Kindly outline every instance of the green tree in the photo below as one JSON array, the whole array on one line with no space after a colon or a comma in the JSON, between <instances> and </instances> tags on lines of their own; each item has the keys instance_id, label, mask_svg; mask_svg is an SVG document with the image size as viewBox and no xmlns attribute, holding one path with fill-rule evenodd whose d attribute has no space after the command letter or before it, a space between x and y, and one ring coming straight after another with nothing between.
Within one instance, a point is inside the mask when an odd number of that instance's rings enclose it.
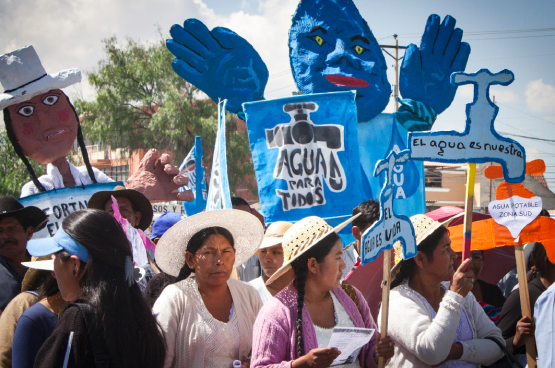
<instances>
[{"instance_id":1,"label":"green tree","mask_svg":"<svg viewBox=\"0 0 555 368\"><path fill-rule=\"evenodd\" d=\"M202 93L195 87L178 76L171 67L173 57L166 47L162 36L156 43L146 44L128 38L124 44L119 44L115 37L103 41L105 57L98 63L98 69L88 74L88 80L98 93L94 101L77 100L73 103L82 119L83 134L88 140L120 148L129 148L129 152L139 148L153 148L169 152L178 166L194 144L195 136L201 136L207 175L209 177L217 127L217 106L209 99L201 99ZM237 130L237 118L228 114L226 119L228 168L231 191L255 182L252 160L246 131ZM257 188L249 188L255 193Z\"/></svg>"},{"instance_id":2,"label":"green tree","mask_svg":"<svg viewBox=\"0 0 555 368\"><path fill-rule=\"evenodd\" d=\"M0 177L0 196L11 195L17 198L19 198L22 186L31 180L30 176L24 164L15 152L11 143L7 137L5 131L2 131L0 140L0 172L4 173ZM46 173L45 166L29 158L29 160L38 178Z\"/></svg>"}]
</instances>

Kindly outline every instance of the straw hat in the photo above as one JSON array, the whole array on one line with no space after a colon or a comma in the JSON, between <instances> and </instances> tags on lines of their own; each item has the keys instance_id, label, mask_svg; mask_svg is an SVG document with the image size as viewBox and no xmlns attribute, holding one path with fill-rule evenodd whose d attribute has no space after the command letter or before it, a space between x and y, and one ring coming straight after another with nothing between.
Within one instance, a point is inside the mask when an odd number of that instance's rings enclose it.
<instances>
[{"instance_id":1,"label":"straw hat","mask_svg":"<svg viewBox=\"0 0 555 368\"><path fill-rule=\"evenodd\" d=\"M415 231L416 243L417 247L421 243L438 229L443 226L443 227L447 228L452 221L464 215L464 211L441 223L423 214L418 214L410 217L411 222ZM398 241L394 244L395 258L395 264L391 271L392 278L394 279L400 268L401 262L403 260L403 250L400 242Z\"/></svg>"},{"instance_id":2,"label":"straw hat","mask_svg":"<svg viewBox=\"0 0 555 368\"><path fill-rule=\"evenodd\" d=\"M261 249L271 247L282 243L284 235L289 228L293 226L293 223L282 221L278 221L273 223L267 228L262 242L257 250L256 255L258 255Z\"/></svg>"},{"instance_id":3,"label":"straw hat","mask_svg":"<svg viewBox=\"0 0 555 368\"><path fill-rule=\"evenodd\" d=\"M156 247L155 254L155 258L158 265L165 273L177 277L181 269L185 263L185 254L187 246L191 237L203 229L211 227L220 227L224 228L230 232L234 240L234 247L236 251L234 267L237 267L252 257L257 250L264 236L263 228L259 220L251 214L240 210L227 209L202 212L182 220L170 228L160 239Z\"/></svg>"},{"instance_id":4,"label":"straw hat","mask_svg":"<svg viewBox=\"0 0 555 368\"><path fill-rule=\"evenodd\" d=\"M270 284L291 269L291 263L307 251L319 243L320 241L333 232L337 233L350 223L361 214L359 213L334 228L321 218L316 216L307 217L299 221L289 228L283 237L282 245L284 254L284 264L267 280L266 285Z\"/></svg>"},{"instance_id":5,"label":"straw hat","mask_svg":"<svg viewBox=\"0 0 555 368\"><path fill-rule=\"evenodd\" d=\"M0 56L0 82L5 90L0 96L0 110L12 105L30 100L36 96L54 89L61 89L80 82L81 80L81 72L77 69L69 69L53 74L47 74L41 63L39 58L33 46L28 46Z\"/></svg>"}]
</instances>

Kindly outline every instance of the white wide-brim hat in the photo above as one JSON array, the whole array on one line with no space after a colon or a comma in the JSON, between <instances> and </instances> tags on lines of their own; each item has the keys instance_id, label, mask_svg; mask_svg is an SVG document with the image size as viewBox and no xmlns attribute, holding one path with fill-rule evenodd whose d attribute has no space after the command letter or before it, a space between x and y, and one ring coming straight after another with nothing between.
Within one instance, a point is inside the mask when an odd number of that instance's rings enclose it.
<instances>
[{"instance_id":1,"label":"white wide-brim hat","mask_svg":"<svg viewBox=\"0 0 555 368\"><path fill-rule=\"evenodd\" d=\"M0 110L12 105L27 101L38 95L42 94L54 89L61 89L80 82L81 80L81 73L79 69L69 69L61 71L55 74L48 74L43 67L37 54L32 45L28 46L0 56L0 82L5 90L0 96Z\"/></svg>"},{"instance_id":2,"label":"white wide-brim hat","mask_svg":"<svg viewBox=\"0 0 555 368\"><path fill-rule=\"evenodd\" d=\"M33 261L25 262L21 262L22 265L29 268L37 269L41 270L54 271L54 261L55 260L51 259L49 260ZM32 257L35 258L37 257Z\"/></svg>"},{"instance_id":3,"label":"white wide-brim hat","mask_svg":"<svg viewBox=\"0 0 555 368\"><path fill-rule=\"evenodd\" d=\"M315 216L307 217L301 220L288 229L283 238L282 244L285 263L266 281L266 285L270 284L290 270L292 262L309 250L320 243L320 241L333 232L337 233L359 216L362 214L359 213L334 228L329 225L326 221L319 217Z\"/></svg>"},{"instance_id":4,"label":"white wide-brim hat","mask_svg":"<svg viewBox=\"0 0 555 368\"><path fill-rule=\"evenodd\" d=\"M263 239L256 254L258 255L261 249L268 248L282 243L284 235L289 228L293 226L293 223L288 222L284 221L276 221L267 228Z\"/></svg>"},{"instance_id":5,"label":"white wide-brim hat","mask_svg":"<svg viewBox=\"0 0 555 368\"><path fill-rule=\"evenodd\" d=\"M184 219L180 221L170 228L160 239L156 246L155 255L156 263L167 274L177 277L181 269L185 263L185 253L189 242L193 235L204 229L212 227L222 227L230 232L234 240L235 256L235 260L234 267L238 267L255 254L264 236L264 232L263 227L259 219L253 215L245 211L229 209L215 210L203 212Z\"/></svg>"}]
</instances>

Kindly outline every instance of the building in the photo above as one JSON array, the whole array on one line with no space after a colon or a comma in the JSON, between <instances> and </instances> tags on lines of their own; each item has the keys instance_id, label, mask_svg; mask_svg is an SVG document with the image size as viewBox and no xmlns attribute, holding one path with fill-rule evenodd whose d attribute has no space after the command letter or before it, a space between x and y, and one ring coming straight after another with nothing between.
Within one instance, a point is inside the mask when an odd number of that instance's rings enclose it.
<instances>
[{"instance_id":1,"label":"building","mask_svg":"<svg viewBox=\"0 0 555 368\"><path fill-rule=\"evenodd\" d=\"M425 174L426 210L428 212L443 206L453 206L464 207L466 195L467 164L448 164L432 162L424 162ZM489 164L476 164L476 170L473 208L474 212L488 213L488 204L496 199L496 190L503 179L497 179L491 180L485 177L483 173L485 169ZM549 188L543 175L526 175L524 182L524 186L542 198L543 207L548 210L555 210L555 194Z\"/></svg>"}]
</instances>

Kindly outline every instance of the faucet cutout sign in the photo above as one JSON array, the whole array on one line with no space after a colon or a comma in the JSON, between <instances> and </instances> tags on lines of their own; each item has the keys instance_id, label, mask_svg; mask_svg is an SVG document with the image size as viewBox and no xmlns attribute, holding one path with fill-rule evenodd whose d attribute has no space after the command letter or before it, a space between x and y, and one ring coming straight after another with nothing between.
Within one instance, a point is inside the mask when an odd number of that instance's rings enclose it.
<instances>
[{"instance_id":1,"label":"faucet cutout sign","mask_svg":"<svg viewBox=\"0 0 555 368\"><path fill-rule=\"evenodd\" d=\"M410 150L404 150L398 153L391 151L386 158L379 161L376 165L374 174L377 178L383 171L386 175L384 185L379 196L380 208L380 219L364 232L361 238L362 249L361 264L365 265L377 258L383 249L391 249L396 241L400 241L403 247L403 255L405 260L416 256L417 251L416 248L414 229L410 220L407 216L398 215L394 213L393 208L394 190L396 185L393 179L394 172L400 171L400 165L407 163L410 157Z\"/></svg>"},{"instance_id":2,"label":"faucet cutout sign","mask_svg":"<svg viewBox=\"0 0 555 368\"><path fill-rule=\"evenodd\" d=\"M499 109L489 98L489 89L491 85L496 84L507 86L514 81L514 75L510 70L504 70L495 74L486 69L482 69L476 73L471 74L463 73L452 73L450 82L455 85L474 84L474 99L466 108L466 127L463 132L451 131L421 132L413 132L409 134L408 140L412 160L424 160L447 163L474 163L497 162L502 166L503 176L507 183L519 183L524 180L526 167L526 157L524 147L512 139L499 135L494 128L494 122Z\"/></svg>"}]
</instances>

